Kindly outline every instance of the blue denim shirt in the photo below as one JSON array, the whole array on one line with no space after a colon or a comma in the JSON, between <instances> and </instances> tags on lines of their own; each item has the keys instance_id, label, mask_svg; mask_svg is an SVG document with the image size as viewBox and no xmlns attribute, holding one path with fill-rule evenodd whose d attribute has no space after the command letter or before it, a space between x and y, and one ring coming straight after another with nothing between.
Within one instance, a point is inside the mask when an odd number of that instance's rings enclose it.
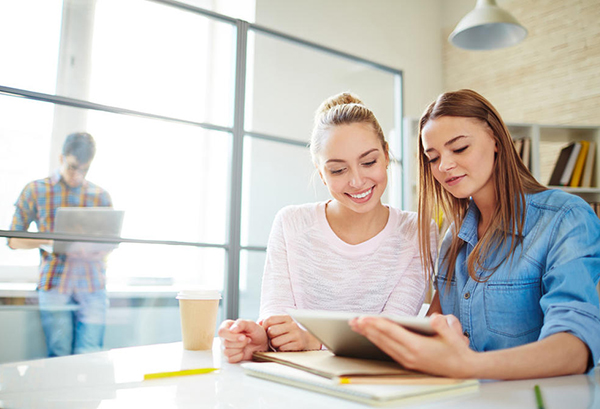
<instances>
[{"instance_id":1,"label":"blue denim shirt","mask_svg":"<svg viewBox=\"0 0 600 409\"><path fill-rule=\"evenodd\" d=\"M600 358L600 315L598 294L596 288L600 274L600 221L587 202L576 196L557 190L549 190L526 196L526 213L523 240L516 249L512 260L508 255L508 249L500 249L485 260L484 266L488 268L500 264L498 268L486 282L478 282L469 277L465 261L478 241L477 226L480 212L472 200L458 235L465 243L457 258L455 271L447 290L447 274L442 265L443 257L450 245L451 231L447 233L442 244L436 284L443 314L452 314L458 317L470 340L470 347L476 351L487 351L513 347L540 340L556 333L565 332L575 335L589 347L594 366ZM486 277L490 272L478 271L479 277Z\"/></svg>"}]
</instances>

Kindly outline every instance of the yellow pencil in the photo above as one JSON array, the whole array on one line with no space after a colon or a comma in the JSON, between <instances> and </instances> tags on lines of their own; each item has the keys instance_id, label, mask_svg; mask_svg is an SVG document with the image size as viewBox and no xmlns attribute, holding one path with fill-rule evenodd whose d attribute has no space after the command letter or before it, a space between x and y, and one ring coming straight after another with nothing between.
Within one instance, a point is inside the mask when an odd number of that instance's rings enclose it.
<instances>
[{"instance_id":1,"label":"yellow pencil","mask_svg":"<svg viewBox=\"0 0 600 409\"><path fill-rule=\"evenodd\" d=\"M181 371L164 372L145 374L144 376L144 380L158 379L160 378L173 377L193 375L210 373L215 371L220 368L197 368L199 369L179 370Z\"/></svg>"}]
</instances>

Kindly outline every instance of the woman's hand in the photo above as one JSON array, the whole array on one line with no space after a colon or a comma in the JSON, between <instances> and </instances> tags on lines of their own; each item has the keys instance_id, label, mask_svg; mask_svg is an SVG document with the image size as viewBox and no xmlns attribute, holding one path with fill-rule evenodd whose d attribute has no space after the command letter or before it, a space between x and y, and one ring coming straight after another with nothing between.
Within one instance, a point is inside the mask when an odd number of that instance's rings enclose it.
<instances>
[{"instance_id":1,"label":"woman's hand","mask_svg":"<svg viewBox=\"0 0 600 409\"><path fill-rule=\"evenodd\" d=\"M231 320L227 320L222 323L218 331L218 334L222 341L223 351L224 355L228 358L228 363L236 363L245 360L251 360L253 353L259 351L268 351L268 340L266 332L263 328L254 321L239 319L235 321Z\"/></svg>"},{"instance_id":2,"label":"woman's hand","mask_svg":"<svg viewBox=\"0 0 600 409\"><path fill-rule=\"evenodd\" d=\"M382 317L364 317L356 318L350 321L351 328L366 337L405 368L433 374L456 378L471 378L472 363L477 353L468 348L469 342L462 332L462 327L457 318L451 315L432 314L431 319L431 325L437 334L432 336L419 335L404 328Z\"/></svg>"},{"instance_id":3,"label":"woman's hand","mask_svg":"<svg viewBox=\"0 0 600 409\"><path fill-rule=\"evenodd\" d=\"M265 330L270 340L271 345L279 351L295 351L321 349L321 343L313 336L308 332L299 327L297 323L288 315L281 315L277 316L272 316L262 321L262 326Z\"/></svg>"}]
</instances>

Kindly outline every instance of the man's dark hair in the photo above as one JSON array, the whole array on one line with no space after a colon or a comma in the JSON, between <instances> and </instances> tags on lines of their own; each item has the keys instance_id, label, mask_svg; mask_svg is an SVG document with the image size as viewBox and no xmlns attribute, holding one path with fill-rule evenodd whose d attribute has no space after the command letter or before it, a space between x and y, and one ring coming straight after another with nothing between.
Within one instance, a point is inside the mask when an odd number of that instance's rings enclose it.
<instances>
[{"instance_id":1,"label":"man's dark hair","mask_svg":"<svg viewBox=\"0 0 600 409\"><path fill-rule=\"evenodd\" d=\"M89 133L81 132L73 133L67 136L63 145L62 153L65 157L70 155L74 155L78 162L82 164L90 162L94 157L96 150L95 142L93 138Z\"/></svg>"}]
</instances>

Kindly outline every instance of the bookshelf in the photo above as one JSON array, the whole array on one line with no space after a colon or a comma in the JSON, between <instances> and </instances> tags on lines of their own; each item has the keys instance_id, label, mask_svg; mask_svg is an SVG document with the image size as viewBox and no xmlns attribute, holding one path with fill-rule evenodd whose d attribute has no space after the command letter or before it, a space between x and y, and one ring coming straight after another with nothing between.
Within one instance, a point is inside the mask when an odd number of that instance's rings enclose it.
<instances>
[{"instance_id":1,"label":"bookshelf","mask_svg":"<svg viewBox=\"0 0 600 409\"><path fill-rule=\"evenodd\" d=\"M600 167L599 163L600 127L586 126L547 125L519 123L506 123L514 140L529 138L530 142L530 169L533 175L540 183L547 185L561 150L569 143L583 140L596 142L595 146L596 152L596 159L592 170L591 187L581 187L551 186L578 195L588 202L600 202ZM405 118L403 123L404 129L403 161L405 171L403 175L404 197L404 207L408 210L417 210L416 186L418 179L417 141L418 133L418 118Z\"/></svg>"}]
</instances>

